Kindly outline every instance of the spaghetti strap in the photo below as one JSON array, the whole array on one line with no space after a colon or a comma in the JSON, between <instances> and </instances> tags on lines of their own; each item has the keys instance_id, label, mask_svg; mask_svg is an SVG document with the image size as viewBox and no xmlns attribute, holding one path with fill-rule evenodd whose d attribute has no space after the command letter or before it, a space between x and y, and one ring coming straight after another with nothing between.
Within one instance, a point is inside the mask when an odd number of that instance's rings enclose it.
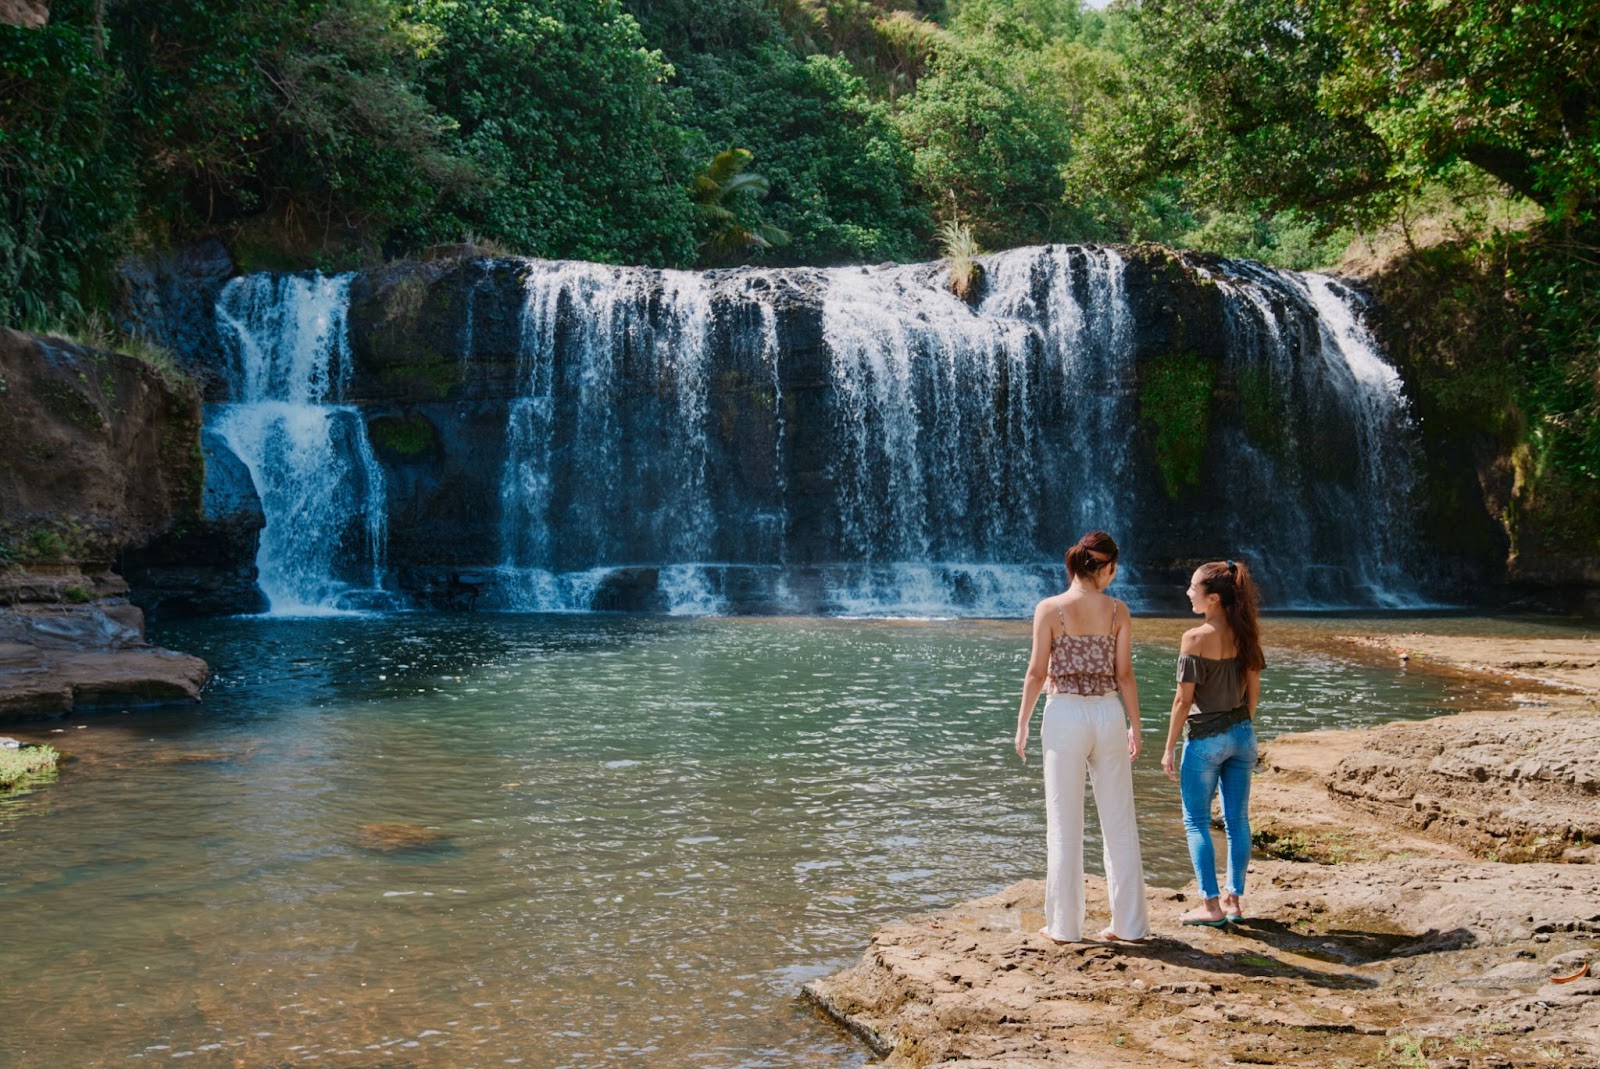
<instances>
[{"instance_id":1,"label":"spaghetti strap","mask_svg":"<svg viewBox=\"0 0 1600 1069\"><path fill-rule=\"evenodd\" d=\"M1119 603L1116 599L1112 599L1113 606L1110 627L1108 631L1108 635L1114 635L1116 630L1117 610Z\"/></svg>"},{"instance_id":2,"label":"spaghetti strap","mask_svg":"<svg viewBox=\"0 0 1600 1069\"><path fill-rule=\"evenodd\" d=\"M1068 631L1068 624L1062 608L1059 603L1056 607L1057 609L1058 617L1062 625L1062 635L1066 635Z\"/></svg>"}]
</instances>

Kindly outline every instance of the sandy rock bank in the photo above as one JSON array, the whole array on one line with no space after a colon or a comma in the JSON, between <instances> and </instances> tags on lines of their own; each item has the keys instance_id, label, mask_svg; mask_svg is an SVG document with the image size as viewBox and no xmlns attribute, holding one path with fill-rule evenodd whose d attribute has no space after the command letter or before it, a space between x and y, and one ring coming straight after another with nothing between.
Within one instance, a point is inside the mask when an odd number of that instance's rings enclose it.
<instances>
[{"instance_id":1,"label":"sandy rock bank","mask_svg":"<svg viewBox=\"0 0 1600 1069\"><path fill-rule=\"evenodd\" d=\"M1026 881L996 895L880 930L858 966L807 986L808 997L864 1038L892 1069L933 1066L949 1069L1040 1069L1044 1067L1271 1064L1354 1067L1390 1064L1465 1067L1600 1065L1600 976L1560 985L1550 981L1593 959L1600 972L1600 869L1594 866L1462 864L1436 858L1334 866L1270 861L1256 863L1248 909L1256 919L1221 930L1177 926L1183 892L1151 889L1154 937L1139 945L1091 943L1058 946L1035 933L1042 919L1042 882ZM1106 901L1100 881L1091 878L1090 901Z\"/></svg>"}]
</instances>

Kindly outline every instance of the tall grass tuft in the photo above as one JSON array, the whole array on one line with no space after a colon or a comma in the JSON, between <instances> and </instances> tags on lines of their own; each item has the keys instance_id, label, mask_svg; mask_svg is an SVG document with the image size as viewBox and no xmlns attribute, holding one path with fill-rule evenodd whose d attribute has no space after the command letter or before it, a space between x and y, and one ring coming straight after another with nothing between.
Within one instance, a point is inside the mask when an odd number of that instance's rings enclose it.
<instances>
[{"instance_id":1,"label":"tall grass tuft","mask_svg":"<svg viewBox=\"0 0 1600 1069\"><path fill-rule=\"evenodd\" d=\"M977 295L983 269L976 259L981 253L970 226L950 219L941 225L939 233L944 258L950 269L949 288L952 293L965 302L971 303Z\"/></svg>"}]
</instances>

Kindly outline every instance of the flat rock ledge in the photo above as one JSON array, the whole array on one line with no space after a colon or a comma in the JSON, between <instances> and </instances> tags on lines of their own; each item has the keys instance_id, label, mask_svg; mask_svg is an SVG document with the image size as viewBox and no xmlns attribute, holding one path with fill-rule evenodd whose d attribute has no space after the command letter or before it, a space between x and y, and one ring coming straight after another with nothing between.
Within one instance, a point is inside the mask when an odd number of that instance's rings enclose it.
<instances>
[{"instance_id":1,"label":"flat rock ledge","mask_svg":"<svg viewBox=\"0 0 1600 1069\"><path fill-rule=\"evenodd\" d=\"M1039 1069L1063 1067L1292 1065L1321 1066L1427 1065L1431 1067L1600 1066L1600 975L1558 985L1551 981L1593 960L1600 974L1600 867L1587 865L1470 863L1422 858L1338 865L1264 861L1252 865L1251 920L1225 929L1179 927L1175 915L1194 901L1192 892L1150 889L1154 934L1146 942L1055 944L1041 936L1043 883L1029 880L986 898L879 930L859 965L804 987L806 997L865 1041L890 1069ZM1105 902L1102 880L1090 877L1089 902Z\"/></svg>"},{"instance_id":2,"label":"flat rock ledge","mask_svg":"<svg viewBox=\"0 0 1600 1069\"><path fill-rule=\"evenodd\" d=\"M0 612L0 719L60 715L87 707L197 701L210 673L205 660L149 645L144 641L142 612L115 595L87 605L24 605Z\"/></svg>"},{"instance_id":3,"label":"flat rock ledge","mask_svg":"<svg viewBox=\"0 0 1600 1069\"><path fill-rule=\"evenodd\" d=\"M1265 746L1251 798L1255 848L1245 922L1222 929L1180 926L1176 915L1198 902L1194 888L1149 890L1154 932L1145 942L1056 944L1041 936L1043 883L1031 880L948 910L917 916L877 931L859 965L804 986L804 996L868 1044L888 1069L1063 1069L1067 1067L1292 1065L1330 1069L1382 1066L1470 1069L1561 1066L1600 1069L1600 711L1596 695L1600 647L1591 640L1558 643L1406 636L1408 647L1453 668L1490 672L1561 689L1519 698L1520 710L1465 713L1429 721L1277 737ZM1089 932L1106 925L1104 881L1088 878Z\"/></svg>"}]
</instances>

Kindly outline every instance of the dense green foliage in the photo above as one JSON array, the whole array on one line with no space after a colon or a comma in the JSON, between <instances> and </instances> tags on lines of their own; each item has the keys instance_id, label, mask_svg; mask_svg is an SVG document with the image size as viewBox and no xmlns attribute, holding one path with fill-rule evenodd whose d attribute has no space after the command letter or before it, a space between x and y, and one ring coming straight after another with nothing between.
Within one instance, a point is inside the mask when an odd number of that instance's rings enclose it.
<instances>
[{"instance_id":1,"label":"dense green foliage","mask_svg":"<svg viewBox=\"0 0 1600 1069\"><path fill-rule=\"evenodd\" d=\"M1594 263L1598 250L1574 246L1559 228L1547 225L1525 234L1496 234L1481 240L1441 243L1397 260L1373 283L1386 308L1384 339L1391 353L1410 368L1417 384L1417 413L1439 443L1436 463L1443 467L1483 468L1485 457L1506 457L1481 476L1486 502L1510 535L1513 554L1544 560L1600 551L1600 272ZM1433 533L1435 544L1445 542L1456 533L1444 528ZM1434 481L1449 486L1448 470Z\"/></svg>"},{"instance_id":2,"label":"dense green foliage","mask_svg":"<svg viewBox=\"0 0 1600 1069\"><path fill-rule=\"evenodd\" d=\"M1141 42L1138 12L1081 10L1078 0L629 0L172 0L63 0L43 31L0 26L0 176L0 320L73 319L81 304L104 304L108 269L122 250L220 235L247 267L341 266L468 239L531 255L683 266L759 258L775 264L906 260L935 255L940 224L964 224L987 249L1056 240L1160 239L1308 267L1333 255L1315 216L1196 179L1144 168L1149 182L1075 189L1071 180L1105 155L1095 137L1128 100L1153 52ZM744 160L739 179L720 195L716 160Z\"/></svg>"},{"instance_id":3,"label":"dense green foliage","mask_svg":"<svg viewBox=\"0 0 1600 1069\"><path fill-rule=\"evenodd\" d=\"M439 213L421 232L438 239L455 238L467 230L540 255L617 262L678 263L693 258L692 207L683 191L693 174L664 84L673 71L663 57L647 48L637 23L617 3L592 0L417 0L414 15L437 39L424 61L423 84L428 101L458 126L452 145L475 165L484 180L442 200Z\"/></svg>"}]
</instances>

